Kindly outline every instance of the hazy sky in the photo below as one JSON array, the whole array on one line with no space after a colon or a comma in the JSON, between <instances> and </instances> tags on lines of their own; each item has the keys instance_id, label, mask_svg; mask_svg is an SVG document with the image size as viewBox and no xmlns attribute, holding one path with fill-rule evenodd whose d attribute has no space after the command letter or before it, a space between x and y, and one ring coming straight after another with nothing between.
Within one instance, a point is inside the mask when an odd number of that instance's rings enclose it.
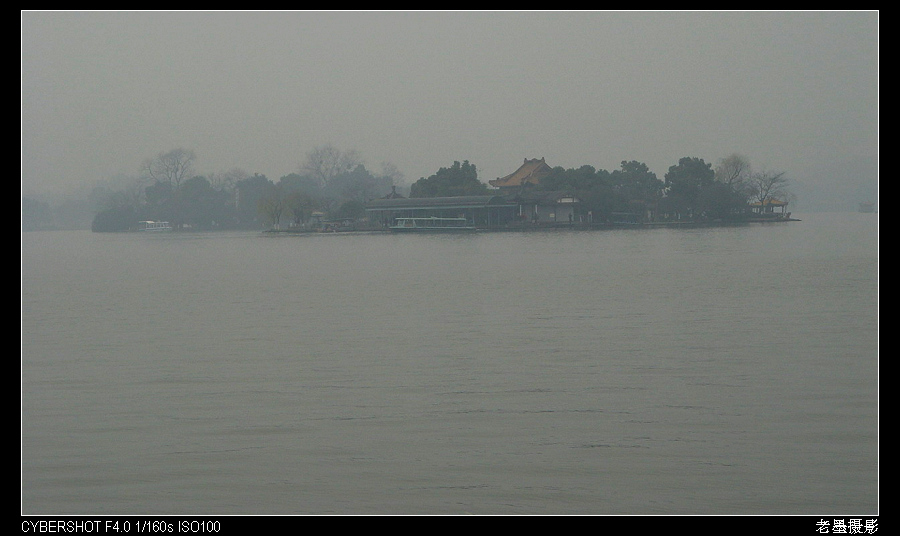
<instances>
[{"instance_id":1,"label":"hazy sky","mask_svg":"<svg viewBox=\"0 0 900 536\"><path fill-rule=\"evenodd\" d=\"M238 168L275 179L296 171L310 149L328 144L360 153L369 169L379 171L381 162L394 163L410 183L458 160L474 163L483 182L512 172L527 158L544 158L552 166L618 169L622 160L643 161L660 177L683 156L698 157L713 163L737 151L756 167L784 171L797 180L815 181L818 171L862 160L878 162L878 12L42 12L22 12L22 184L25 194L89 184L122 174L136 176L142 160L177 147L194 150L198 175Z\"/></svg>"}]
</instances>

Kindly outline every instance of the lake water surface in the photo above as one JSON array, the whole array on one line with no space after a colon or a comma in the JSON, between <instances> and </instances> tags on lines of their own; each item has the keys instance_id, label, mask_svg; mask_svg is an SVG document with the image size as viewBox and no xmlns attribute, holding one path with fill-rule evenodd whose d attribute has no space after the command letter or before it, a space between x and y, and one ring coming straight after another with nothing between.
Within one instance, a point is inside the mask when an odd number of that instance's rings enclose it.
<instances>
[{"instance_id":1,"label":"lake water surface","mask_svg":"<svg viewBox=\"0 0 900 536\"><path fill-rule=\"evenodd\" d=\"M21 465L23 514L878 514L878 214L801 214L802 222L715 228L480 234L460 236L362 234L276 236L254 233L99 234L86 231L32 232L22 234Z\"/></svg>"}]
</instances>

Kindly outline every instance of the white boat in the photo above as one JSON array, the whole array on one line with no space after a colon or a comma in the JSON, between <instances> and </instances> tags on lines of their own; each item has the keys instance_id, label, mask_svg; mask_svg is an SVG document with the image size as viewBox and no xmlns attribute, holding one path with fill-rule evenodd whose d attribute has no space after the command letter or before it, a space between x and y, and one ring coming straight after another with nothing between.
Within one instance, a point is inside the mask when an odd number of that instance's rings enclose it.
<instances>
[{"instance_id":1,"label":"white boat","mask_svg":"<svg viewBox=\"0 0 900 536\"><path fill-rule=\"evenodd\" d=\"M143 232L163 232L172 231L173 228L169 222L165 221L139 221L137 230Z\"/></svg>"},{"instance_id":2,"label":"white boat","mask_svg":"<svg viewBox=\"0 0 900 536\"><path fill-rule=\"evenodd\" d=\"M393 232L469 232L477 230L474 226L469 224L468 220L464 217L454 218L428 217L402 217L396 219L395 224L389 228Z\"/></svg>"}]
</instances>

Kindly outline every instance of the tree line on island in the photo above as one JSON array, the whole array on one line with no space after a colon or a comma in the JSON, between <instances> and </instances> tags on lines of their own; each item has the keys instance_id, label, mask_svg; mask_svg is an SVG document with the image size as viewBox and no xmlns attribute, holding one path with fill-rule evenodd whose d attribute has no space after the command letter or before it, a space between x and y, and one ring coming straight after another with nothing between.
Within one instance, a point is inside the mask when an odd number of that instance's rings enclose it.
<instances>
[{"instance_id":1,"label":"tree line on island","mask_svg":"<svg viewBox=\"0 0 900 536\"><path fill-rule=\"evenodd\" d=\"M239 170L207 175L193 175L194 152L182 149L161 153L143 163L140 179L124 190L106 192L92 223L94 232L131 230L142 220L168 221L175 227L201 230L224 229L261 229L286 226L303 227L324 220L363 221L367 201L394 193L403 176L392 164L382 164L379 173L368 170L357 151L342 151L330 145L311 150L297 171L274 181L261 174L250 175ZM609 171L586 165L576 168L555 167L531 187L536 191L564 191L579 198L578 210L601 222L614 213L643 213L651 206L656 214L678 214L679 219L738 220L747 216L751 204L792 198L783 172L752 172L748 158L735 154L721 160L715 168L700 158L686 157L670 167L661 180L639 161L622 161L620 169ZM456 161L450 166L441 168L433 175L421 178L409 187L408 197L429 197L495 195L498 191L479 179L476 166L468 161Z\"/></svg>"}]
</instances>

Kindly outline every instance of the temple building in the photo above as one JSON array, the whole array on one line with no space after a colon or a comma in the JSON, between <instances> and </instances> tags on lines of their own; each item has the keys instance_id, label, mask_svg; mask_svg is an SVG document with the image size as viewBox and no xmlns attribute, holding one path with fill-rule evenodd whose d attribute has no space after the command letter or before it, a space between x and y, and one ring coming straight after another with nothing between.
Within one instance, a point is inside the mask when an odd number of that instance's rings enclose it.
<instances>
[{"instance_id":1,"label":"temple building","mask_svg":"<svg viewBox=\"0 0 900 536\"><path fill-rule=\"evenodd\" d=\"M548 191L535 188L543 177L548 176L553 170L543 159L527 159L513 174L487 182L497 190L490 195L418 198L404 198L395 192L387 196L370 201L366 206L366 211L371 223L388 228L399 218L465 218L469 225L482 229L496 229L526 226L568 224L590 222L577 212L580 200L569 192Z\"/></svg>"},{"instance_id":2,"label":"temple building","mask_svg":"<svg viewBox=\"0 0 900 536\"><path fill-rule=\"evenodd\" d=\"M513 173L504 177L488 181L489 185L500 190L501 193L517 192L521 190L523 186L538 184L541 178L547 176L552 172L552 168L547 165L543 157L540 159L524 159L524 163Z\"/></svg>"}]
</instances>

